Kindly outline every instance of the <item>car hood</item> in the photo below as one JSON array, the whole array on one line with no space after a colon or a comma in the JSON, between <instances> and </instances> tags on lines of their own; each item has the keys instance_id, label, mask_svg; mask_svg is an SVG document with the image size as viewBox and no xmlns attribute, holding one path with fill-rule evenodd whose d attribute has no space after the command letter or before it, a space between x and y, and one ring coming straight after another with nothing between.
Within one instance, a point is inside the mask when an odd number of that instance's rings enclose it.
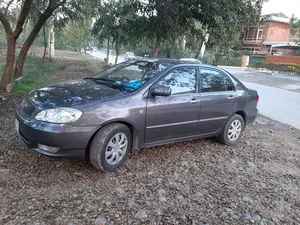
<instances>
[{"instance_id":1,"label":"car hood","mask_svg":"<svg viewBox=\"0 0 300 225\"><path fill-rule=\"evenodd\" d=\"M84 80L75 80L64 82L59 83L52 85L46 86L35 90L29 93L27 97L36 105L40 108L67 107L69 107L88 103L92 101L113 97L118 95L122 95L124 92L107 87L103 85L94 83L92 80Z\"/></svg>"}]
</instances>

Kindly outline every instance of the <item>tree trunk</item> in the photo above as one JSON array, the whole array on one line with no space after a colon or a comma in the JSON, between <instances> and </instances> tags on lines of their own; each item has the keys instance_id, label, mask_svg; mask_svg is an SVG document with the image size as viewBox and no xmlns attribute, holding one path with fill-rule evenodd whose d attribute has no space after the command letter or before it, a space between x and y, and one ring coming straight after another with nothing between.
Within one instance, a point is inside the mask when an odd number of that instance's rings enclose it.
<instances>
[{"instance_id":1,"label":"tree trunk","mask_svg":"<svg viewBox=\"0 0 300 225\"><path fill-rule=\"evenodd\" d=\"M156 42L153 54L153 58L157 58L158 56L159 51L160 47L160 37L161 36L157 35Z\"/></svg>"},{"instance_id":2,"label":"tree trunk","mask_svg":"<svg viewBox=\"0 0 300 225\"><path fill-rule=\"evenodd\" d=\"M38 21L27 38L20 52L16 65L13 76L16 78L21 77L22 73L22 71L28 51L33 43L35 39L39 33L46 21L51 15L55 9L47 8L45 12L41 15Z\"/></svg>"},{"instance_id":3,"label":"tree trunk","mask_svg":"<svg viewBox=\"0 0 300 225\"><path fill-rule=\"evenodd\" d=\"M115 66L118 62L119 50L119 47L117 43L115 45L116 56L115 57Z\"/></svg>"},{"instance_id":4,"label":"tree trunk","mask_svg":"<svg viewBox=\"0 0 300 225\"><path fill-rule=\"evenodd\" d=\"M109 54L110 42L108 38L107 43L107 62L109 65Z\"/></svg>"},{"instance_id":5,"label":"tree trunk","mask_svg":"<svg viewBox=\"0 0 300 225\"><path fill-rule=\"evenodd\" d=\"M48 44L48 49L49 47L48 51L49 57L51 60L52 56L55 56L54 41L55 34L54 33L54 29L53 20L50 25L49 31Z\"/></svg>"},{"instance_id":6,"label":"tree trunk","mask_svg":"<svg viewBox=\"0 0 300 225\"><path fill-rule=\"evenodd\" d=\"M6 85L10 83L12 77L14 62L15 57L16 41L13 35L9 35L11 36L7 36L7 55L6 62L0 83L0 91L5 91L6 89Z\"/></svg>"},{"instance_id":7,"label":"tree trunk","mask_svg":"<svg viewBox=\"0 0 300 225\"><path fill-rule=\"evenodd\" d=\"M43 28L44 44L44 50L42 62L44 64L45 59L47 52L47 47L48 43L47 45L46 30L46 25L44 25Z\"/></svg>"}]
</instances>

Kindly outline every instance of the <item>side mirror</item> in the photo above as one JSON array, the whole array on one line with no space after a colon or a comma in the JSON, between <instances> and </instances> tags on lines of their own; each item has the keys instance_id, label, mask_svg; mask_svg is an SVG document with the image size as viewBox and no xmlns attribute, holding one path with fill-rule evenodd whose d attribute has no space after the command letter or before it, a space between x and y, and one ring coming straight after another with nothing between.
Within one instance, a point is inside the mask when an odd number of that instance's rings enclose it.
<instances>
[{"instance_id":1,"label":"side mirror","mask_svg":"<svg viewBox=\"0 0 300 225\"><path fill-rule=\"evenodd\" d=\"M233 91L234 89L234 84L230 83L227 85L227 90L229 91Z\"/></svg>"},{"instance_id":2,"label":"side mirror","mask_svg":"<svg viewBox=\"0 0 300 225\"><path fill-rule=\"evenodd\" d=\"M151 91L151 95L154 96L170 96L171 94L171 88L167 86L163 86L162 85L154 87Z\"/></svg>"}]
</instances>

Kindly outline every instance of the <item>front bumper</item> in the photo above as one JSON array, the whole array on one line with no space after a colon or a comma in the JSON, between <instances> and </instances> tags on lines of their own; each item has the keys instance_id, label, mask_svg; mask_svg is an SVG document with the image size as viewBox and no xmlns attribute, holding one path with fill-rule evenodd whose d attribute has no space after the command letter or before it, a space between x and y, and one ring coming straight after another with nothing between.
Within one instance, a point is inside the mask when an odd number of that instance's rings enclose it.
<instances>
[{"instance_id":1,"label":"front bumper","mask_svg":"<svg viewBox=\"0 0 300 225\"><path fill-rule=\"evenodd\" d=\"M35 151L47 156L56 157L73 158L77 158L84 159L87 147L90 140L94 133L97 131L98 127L91 126L85 127L75 127L70 124L54 124L33 120L35 119L27 119L21 116L17 112L16 118L19 122L18 132L21 139L27 146ZM38 144L55 147L60 149L55 153L43 150L38 147Z\"/></svg>"}]
</instances>

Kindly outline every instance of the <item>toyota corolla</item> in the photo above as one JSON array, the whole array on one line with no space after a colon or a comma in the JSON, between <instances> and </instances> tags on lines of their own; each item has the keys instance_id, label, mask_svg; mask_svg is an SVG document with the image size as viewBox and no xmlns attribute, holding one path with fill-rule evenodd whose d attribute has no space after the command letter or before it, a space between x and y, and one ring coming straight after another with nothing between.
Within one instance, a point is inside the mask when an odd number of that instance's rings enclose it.
<instances>
[{"instance_id":1,"label":"toyota corolla","mask_svg":"<svg viewBox=\"0 0 300 225\"><path fill-rule=\"evenodd\" d=\"M15 126L20 137L27 146L40 153L49 156L89 159L95 168L105 171L113 171L120 167L127 158L128 153L133 150L139 150L145 147L154 146L174 142L207 137L215 137L221 142L227 145L234 145L239 141L246 126L254 121L257 115L257 105L259 97L257 91L246 88L239 80L225 70L212 66L178 60L168 60L164 59L150 60L143 59L127 61L93 75L87 78L59 83L40 88L31 92L25 97L16 110Z\"/></svg>"}]
</instances>

